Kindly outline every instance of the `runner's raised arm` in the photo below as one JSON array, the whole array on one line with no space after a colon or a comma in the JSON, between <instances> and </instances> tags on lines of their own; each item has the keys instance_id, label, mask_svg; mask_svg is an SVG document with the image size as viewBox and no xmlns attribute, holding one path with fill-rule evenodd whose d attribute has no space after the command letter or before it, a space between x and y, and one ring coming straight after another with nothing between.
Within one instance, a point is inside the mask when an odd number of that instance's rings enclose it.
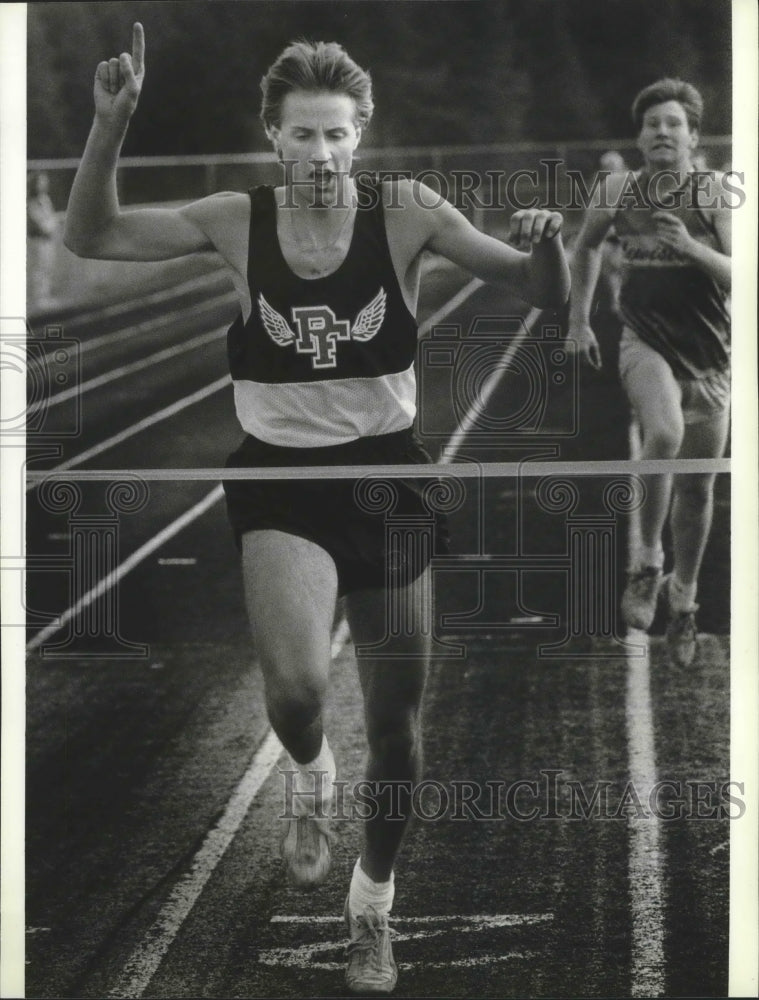
<instances>
[{"instance_id":1,"label":"runner's raised arm","mask_svg":"<svg viewBox=\"0 0 759 1000\"><path fill-rule=\"evenodd\" d=\"M125 52L98 65L94 82L95 117L85 150L73 184L66 217L64 240L67 247L79 256L92 258L153 261L168 259L215 247L203 227L203 201L181 209L145 209L123 212L119 204L116 181L116 172L120 152L130 120L137 106L145 75L145 41L142 24L136 23L133 29L132 53Z\"/></svg>"}]
</instances>

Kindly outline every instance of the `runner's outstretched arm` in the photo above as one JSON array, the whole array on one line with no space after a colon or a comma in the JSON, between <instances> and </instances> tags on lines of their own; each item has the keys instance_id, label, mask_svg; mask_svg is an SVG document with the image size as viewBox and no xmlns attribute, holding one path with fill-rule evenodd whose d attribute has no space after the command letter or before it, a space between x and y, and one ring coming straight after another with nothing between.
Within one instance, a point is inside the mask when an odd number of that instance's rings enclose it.
<instances>
[{"instance_id":1,"label":"runner's outstretched arm","mask_svg":"<svg viewBox=\"0 0 759 1000\"><path fill-rule=\"evenodd\" d=\"M537 307L561 306L566 302L570 292L570 273L561 235L563 219L560 213L543 210L524 209L514 213L510 220L509 242L520 251L519 264L526 299Z\"/></svg>"},{"instance_id":2,"label":"runner's outstretched arm","mask_svg":"<svg viewBox=\"0 0 759 1000\"><path fill-rule=\"evenodd\" d=\"M588 219L572 249L572 289L569 318L568 343L576 349L581 359L597 370L601 368L601 357L599 345L591 326L590 315L594 294L601 271L602 257L600 243L608 229L602 217L595 216Z\"/></svg>"},{"instance_id":3,"label":"runner's outstretched arm","mask_svg":"<svg viewBox=\"0 0 759 1000\"><path fill-rule=\"evenodd\" d=\"M447 201L438 200L432 209L436 193L418 184L406 189L404 207L415 213L414 228L424 234L424 247L449 259L484 281L509 287L532 305L543 308L558 307L566 302L569 294L570 276L561 235L563 220L561 213L537 209L526 209L515 212L510 219L509 244L477 230L463 214Z\"/></svg>"},{"instance_id":4,"label":"runner's outstretched arm","mask_svg":"<svg viewBox=\"0 0 759 1000\"><path fill-rule=\"evenodd\" d=\"M606 208L604 203L614 205L620 189L627 175L627 172L610 175L607 179L607 191L603 193L600 187L586 210L580 231L571 251L572 261L571 265L572 287L569 316L568 346L577 350L578 356L596 370L600 369L602 362L599 344L591 326L590 318L594 295L601 271L603 258L602 244L614 222L614 209Z\"/></svg>"}]
</instances>

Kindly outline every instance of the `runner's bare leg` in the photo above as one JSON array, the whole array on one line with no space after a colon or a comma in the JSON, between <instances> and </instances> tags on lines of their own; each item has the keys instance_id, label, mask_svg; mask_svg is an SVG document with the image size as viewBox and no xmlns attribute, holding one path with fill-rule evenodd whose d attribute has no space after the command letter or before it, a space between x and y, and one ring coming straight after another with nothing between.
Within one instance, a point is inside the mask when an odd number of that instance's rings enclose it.
<instances>
[{"instance_id":1,"label":"runner's bare leg","mask_svg":"<svg viewBox=\"0 0 759 1000\"><path fill-rule=\"evenodd\" d=\"M651 364L640 362L627 379L625 385L628 397L640 424L642 440L640 459L672 459L677 456L682 443L684 432L680 388L669 367L662 358L653 358ZM662 532L669 513L672 488L672 474L642 475L647 497L640 511L640 525L641 545L651 551L661 546Z\"/></svg>"},{"instance_id":2,"label":"runner's bare leg","mask_svg":"<svg viewBox=\"0 0 759 1000\"><path fill-rule=\"evenodd\" d=\"M243 535L243 571L247 609L265 681L267 711L273 730L296 762L307 763L316 758L322 745L322 710L327 688L331 657L331 635L337 592L337 573L332 557L312 541L275 530L256 530Z\"/></svg>"},{"instance_id":3,"label":"runner's bare leg","mask_svg":"<svg viewBox=\"0 0 759 1000\"><path fill-rule=\"evenodd\" d=\"M403 606L409 609L416 627L407 634L391 635L388 629L388 594L382 590L359 591L349 596L346 603L351 632L356 645L384 642L381 658L369 654L357 656L364 701L368 748L366 779L371 782L405 782L413 786L420 780L422 764L421 728L421 708L429 657L429 629L422 616L431 614L426 599L428 583L427 571L404 590ZM365 823L365 835L360 865L374 882L386 882L391 876L394 862L410 818L410 796L402 796L400 800L403 819L387 819L387 813L393 804L389 793L378 795L379 814Z\"/></svg>"},{"instance_id":4,"label":"runner's bare leg","mask_svg":"<svg viewBox=\"0 0 759 1000\"><path fill-rule=\"evenodd\" d=\"M711 526L713 507L714 474L681 474L674 477L671 524L674 561L674 571L682 585L696 584ZM729 410L708 419L687 426L679 458L720 458L724 453L729 425Z\"/></svg>"}]
</instances>

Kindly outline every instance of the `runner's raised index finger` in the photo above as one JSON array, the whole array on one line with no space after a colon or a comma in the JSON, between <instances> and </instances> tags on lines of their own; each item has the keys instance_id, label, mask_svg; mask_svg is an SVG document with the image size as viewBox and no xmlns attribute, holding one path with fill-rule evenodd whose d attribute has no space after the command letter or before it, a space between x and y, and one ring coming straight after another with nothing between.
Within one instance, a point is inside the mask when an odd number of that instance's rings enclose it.
<instances>
[{"instance_id":1,"label":"runner's raised index finger","mask_svg":"<svg viewBox=\"0 0 759 1000\"><path fill-rule=\"evenodd\" d=\"M143 24L136 22L133 27L132 60L135 74L138 75L143 71L144 65L145 43Z\"/></svg>"}]
</instances>

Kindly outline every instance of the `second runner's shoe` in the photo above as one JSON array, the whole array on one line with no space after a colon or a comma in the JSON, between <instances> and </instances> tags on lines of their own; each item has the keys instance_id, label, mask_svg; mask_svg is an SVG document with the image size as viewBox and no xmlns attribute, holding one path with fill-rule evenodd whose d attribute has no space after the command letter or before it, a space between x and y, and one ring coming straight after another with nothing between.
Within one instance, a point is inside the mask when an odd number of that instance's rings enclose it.
<instances>
[{"instance_id":1,"label":"second runner's shoe","mask_svg":"<svg viewBox=\"0 0 759 1000\"><path fill-rule=\"evenodd\" d=\"M698 638L695 617L698 605L694 605L684 610L676 610L672 607L670 593L671 577L667 576L663 590L667 603L668 620L666 628L666 643L671 661L678 667L689 667L693 662L696 654Z\"/></svg>"},{"instance_id":2,"label":"second runner's shoe","mask_svg":"<svg viewBox=\"0 0 759 1000\"><path fill-rule=\"evenodd\" d=\"M637 571L628 574L628 582L621 601L621 609L623 617L628 627L648 631L652 625L656 610L659 592L662 581L662 570L653 566L646 566Z\"/></svg>"}]
</instances>

